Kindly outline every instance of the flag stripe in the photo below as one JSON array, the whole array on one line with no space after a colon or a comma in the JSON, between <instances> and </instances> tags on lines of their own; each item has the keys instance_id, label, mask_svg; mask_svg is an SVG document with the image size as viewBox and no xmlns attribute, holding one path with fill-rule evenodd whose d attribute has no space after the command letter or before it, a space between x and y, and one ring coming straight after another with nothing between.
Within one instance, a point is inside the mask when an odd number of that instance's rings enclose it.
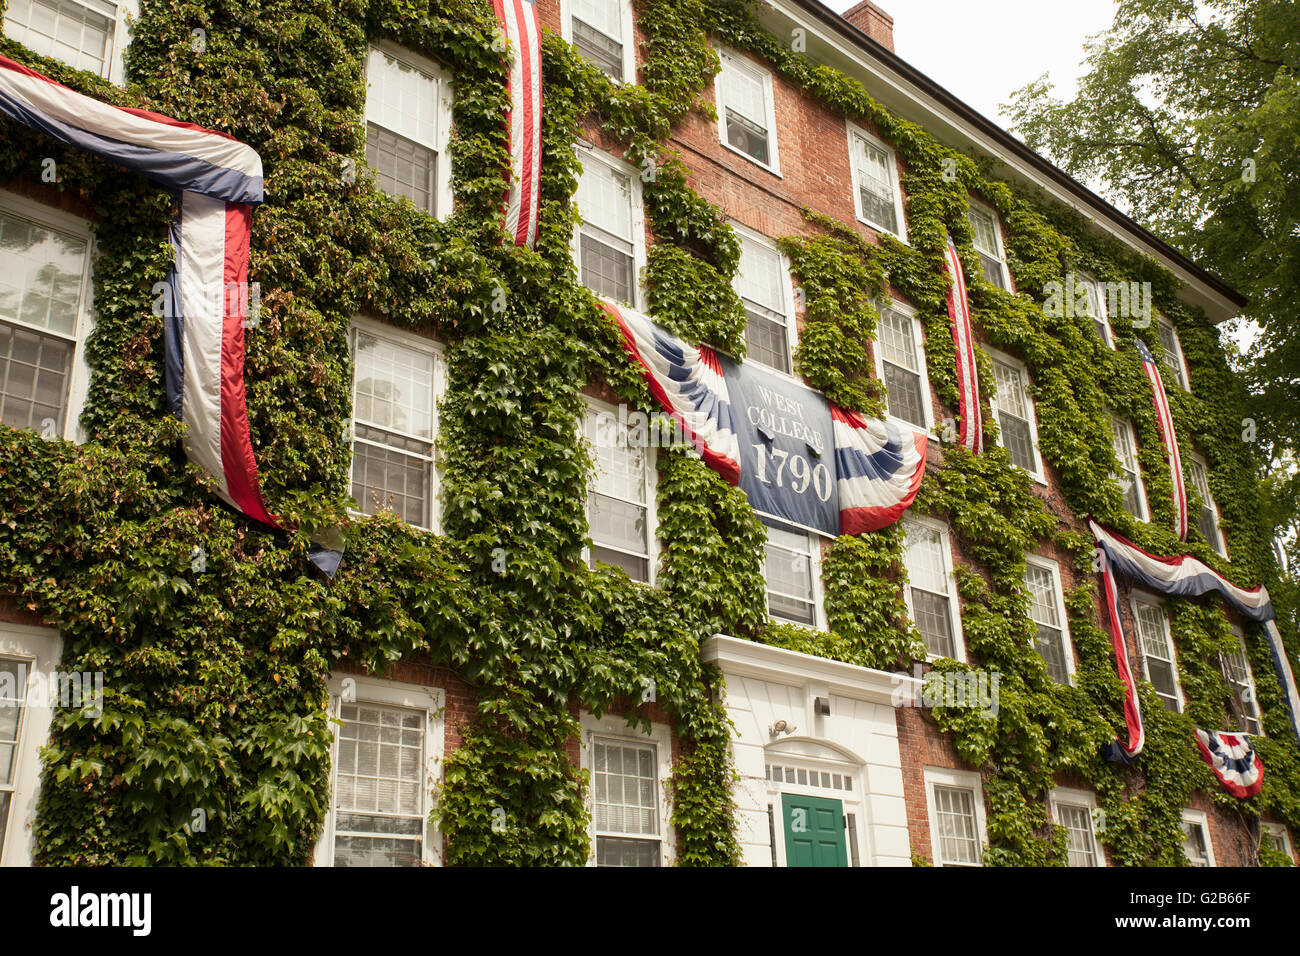
<instances>
[{"instance_id":1,"label":"flag stripe","mask_svg":"<svg viewBox=\"0 0 1300 956\"><path fill-rule=\"evenodd\" d=\"M219 494L226 495L225 471L221 458L220 415L221 407L221 361L223 326L220 291L224 280L225 202L195 193L185 193L182 197L179 261L181 292L179 302L184 330L183 343L182 419L187 425L185 444L190 459L219 479Z\"/></svg>"},{"instance_id":2,"label":"flag stripe","mask_svg":"<svg viewBox=\"0 0 1300 956\"><path fill-rule=\"evenodd\" d=\"M1135 678L1132 671L1118 605L1118 592L1109 560L1104 549L1101 554L1101 570L1103 589L1117 671L1124 689L1124 703L1123 707L1128 738L1127 744L1117 743L1122 749L1124 756L1131 760L1140 754L1144 746L1144 729Z\"/></svg>"},{"instance_id":3,"label":"flag stripe","mask_svg":"<svg viewBox=\"0 0 1300 956\"><path fill-rule=\"evenodd\" d=\"M510 182L507 193L504 222L506 231L517 245L535 247L537 237L540 185L542 96L540 32L537 9L533 0L493 0L495 14L503 29L511 51L511 61L506 84L510 102L505 122L510 139Z\"/></svg>"},{"instance_id":4,"label":"flag stripe","mask_svg":"<svg viewBox=\"0 0 1300 956\"><path fill-rule=\"evenodd\" d=\"M947 302L956 354L956 363L959 393L959 415L961 420L958 442L978 455L983 452L983 426L978 384L978 369L969 303L963 269L956 247L949 235L947 241L946 266L950 279Z\"/></svg>"},{"instance_id":5,"label":"flag stripe","mask_svg":"<svg viewBox=\"0 0 1300 956\"><path fill-rule=\"evenodd\" d=\"M1161 374L1154 358L1142 339L1134 339L1149 383L1158 424L1160 428L1170 470L1172 489L1172 498L1175 514L1175 529L1180 540L1185 540L1188 532L1188 515L1187 498L1181 463L1181 459L1174 424Z\"/></svg>"},{"instance_id":6,"label":"flag stripe","mask_svg":"<svg viewBox=\"0 0 1300 956\"><path fill-rule=\"evenodd\" d=\"M832 421L840 512L840 530L842 534L859 534L880 529L896 522L915 498L924 477L927 448L926 436L879 419L865 419L856 413L829 403Z\"/></svg>"},{"instance_id":7,"label":"flag stripe","mask_svg":"<svg viewBox=\"0 0 1300 956\"><path fill-rule=\"evenodd\" d=\"M1243 735L1208 732L1196 727L1195 737L1202 759L1208 764L1224 788L1234 796L1244 799L1258 794L1262 789L1264 769L1257 753Z\"/></svg>"}]
</instances>

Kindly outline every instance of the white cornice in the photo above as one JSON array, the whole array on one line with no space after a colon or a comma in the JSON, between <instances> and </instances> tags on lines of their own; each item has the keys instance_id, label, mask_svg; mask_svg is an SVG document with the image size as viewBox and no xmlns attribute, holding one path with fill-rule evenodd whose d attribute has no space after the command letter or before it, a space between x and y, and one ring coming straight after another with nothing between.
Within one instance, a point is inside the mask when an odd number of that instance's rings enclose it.
<instances>
[{"instance_id":1,"label":"white cornice","mask_svg":"<svg viewBox=\"0 0 1300 956\"><path fill-rule=\"evenodd\" d=\"M812 682L824 684L832 695L897 707L919 695L921 680L903 673L890 673L740 639L718 633L701 645L701 658L707 663L714 663L728 676L746 677L793 686L802 686Z\"/></svg>"}]
</instances>

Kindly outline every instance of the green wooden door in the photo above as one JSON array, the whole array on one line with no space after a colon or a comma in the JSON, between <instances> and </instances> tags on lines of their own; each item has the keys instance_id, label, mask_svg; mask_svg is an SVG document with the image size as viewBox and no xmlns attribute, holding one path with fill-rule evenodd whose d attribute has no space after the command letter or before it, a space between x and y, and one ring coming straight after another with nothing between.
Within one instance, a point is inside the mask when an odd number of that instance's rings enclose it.
<instances>
[{"instance_id":1,"label":"green wooden door","mask_svg":"<svg viewBox=\"0 0 1300 956\"><path fill-rule=\"evenodd\" d=\"M840 800L792 794L782 794L782 811L785 833L786 865L793 867L844 867L848 865L843 805Z\"/></svg>"}]
</instances>

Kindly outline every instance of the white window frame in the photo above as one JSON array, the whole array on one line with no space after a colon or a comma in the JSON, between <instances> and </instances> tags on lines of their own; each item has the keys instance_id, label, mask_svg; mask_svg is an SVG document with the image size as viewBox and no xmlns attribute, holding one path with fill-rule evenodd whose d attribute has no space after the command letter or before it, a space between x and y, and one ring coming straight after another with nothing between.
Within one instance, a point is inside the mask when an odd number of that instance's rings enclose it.
<instances>
[{"instance_id":1,"label":"white window frame","mask_svg":"<svg viewBox=\"0 0 1300 956\"><path fill-rule=\"evenodd\" d=\"M983 866L982 855L987 842L986 823L981 777L978 773L926 765L923 771L927 802L927 814L930 830L932 863L936 866L949 865L959 867ZM973 806L976 824L977 853L980 859L974 864L963 861L947 861L941 857L941 843L937 818L937 801L935 793L935 786L973 790Z\"/></svg>"},{"instance_id":2,"label":"white window frame","mask_svg":"<svg viewBox=\"0 0 1300 956\"><path fill-rule=\"evenodd\" d=\"M1209 484L1210 469L1207 460L1197 453L1193 452L1189 456L1188 477L1192 479L1192 483L1213 515L1214 526L1216 531L1217 543L1209 543L1212 550L1226 559L1229 557L1226 540L1222 526L1222 516ZM1205 480L1205 489L1203 493L1192 476L1195 467L1201 468L1201 473Z\"/></svg>"},{"instance_id":3,"label":"white window frame","mask_svg":"<svg viewBox=\"0 0 1300 956\"><path fill-rule=\"evenodd\" d=\"M1103 287L1100 281L1090 273L1082 271L1076 271L1076 277L1080 284L1091 290L1092 295L1088 300L1089 310L1095 304L1098 311L1097 315L1092 318L1101 325L1103 332L1101 339L1104 345L1111 349L1115 349L1114 334L1109 320L1107 302Z\"/></svg>"},{"instance_id":4,"label":"white window frame","mask_svg":"<svg viewBox=\"0 0 1300 956\"><path fill-rule=\"evenodd\" d=\"M1206 866L1211 867L1217 866L1215 860L1211 833L1208 822L1208 816L1204 811L1183 809L1181 813L1182 823L1189 825L1199 825L1204 833L1206 850ZM1182 845L1184 854L1186 856L1185 848L1188 841L1185 838ZM1187 861L1191 862L1190 856Z\"/></svg>"},{"instance_id":5,"label":"white window frame","mask_svg":"<svg viewBox=\"0 0 1300 956\"><path fill-rule=\"evenodd\" d=\"M1177 363L1179 374L1175 383L1185 392L1191 393L1190 384L1190 372L1185 357L1177 327L1163 312L1157 311L1157 321L1159 326L1170 331L1175 348L1173 357ZM1168 364L1158 355L1159 367L1166 371L1170 370ZM1160 340L1158 327L1156 343L1160 348L1163 356L1165 352L1164 343Z\"/></svg>"},{"instance_id":6,"label":"white window frame","mask_svg":"<svg viewBox=\"0 0 1300 956\"><path fill-rule=\"evenodd\" d=\"M782 285L782 312L785 318L787 346L791 362L791 370L787 372L768 365L756 359L754 361L768 371L801 384L802 380L794 374L794 356L799 342L797 316L790 270L790 261L783 251L769 238L735 220L728 220L728 223L741 239L742 243L751 243L762 246L778 257L780 269L787 280ZM739 277L739 270L732 287Z\"/></svg>"},{"instance_id":7,"label":"white window frame","mask_svg":"<svg viewBox=\"0 0 1300 956\"><path fill-rule=\"evenodd\" d=\"M1168 662L1171 667L1178 713L1185 712L1186 701L1181 684L1177 659L1177 650L1174 644L1169 618L1165 605L1160 599L1146 592L1134 590L1130 598L1130 607L1134 620L1135 635L1142 660L1143 678L1154 687L1150 674L1147 651L1141 635L1141 625L1138 619L1138 606L1153 607L1159 611L1163 635L1171 656ZM1156 693L1163 700L1165 695Z\"/></svg>"},{"instance_id":8,"label":"white window frame","mask_svg":"<svg viewBox=\"0 0 1300 956\"><path fill-rule=\"evenodd\" d=\"M1059 563L1052 559L1030 553L1026 558L1026 564L1045 571L1051 575L1053 586L1053 598L1060 623L1062 638L1062 650L1067 676L1066 685L1074 686L1076 670L1075 650L1063 595L1063 583L1061 577ZM1032 645L1036 651L1036 635ZM1036 624L1033 620L1031 611L1030 621Z\"/></svg>"},{"instance_id":9,"label":"white window frame","mask_svg":"<svg viewBox=\"0 0 1300 956\"><path fill-rule=\"evenodd\" d=\"M770 614L770 602L768 596L771 590L767 578L766 559L766 543L764 548L763 561L764 598L765 602L764 612L768 619L777 623L788 624L820 631L826 631L827 627L824 605L824 598L821 574L822 570L822 549L820 536L813 532L790 526L783 526L781 530L798 535L806 535L809 547L809 572L811 579L815 621L811 624ZM768 525L764 523L765 534ZM788 597L800 599L793 595ZM776 544L779 548L784 546Z\"/></svg>"},{"instance_id":10,"label":"white window frame","mask_svg":"<svg viewBox=\"0 0 1300 956\"><path fill-rule=\"evenodd\" d=\"M581 165L585 166L589 162L603 163L609 169L628 178L630 185L629 194L631 205L631 225L633 253L633 272L631 290L635 301L628 303L616 303L604 296L597 297L618 305L628 305L635 309L641 309L645 299L645 295L642 284L647 258L645 216L640 171L627 162L581 141L576 150ZM571 239L571 252L577 275L578 283L582 285L581 239L585 223L580 217ZM572 200L577 206L577 192Z\"/></svg>"},{"instance_id":11,"label":"white window frame","mask_svg":"<svg viewBox=\"0 0 1300 956\"><path fill-rule=\"evenodd\" d=\"M1006 291L1012 294L1016 293L1016 287L1008 265L1002 227L1001 218L997 210L988 204L970 197L967 205L972 212L979 212L991 217L994 226L993 230L997 248L995 257L1001 265L1006 281ZM992 255L991 250L981 249L976 243L977 235L973 225L969 225L972 232L972 246L978 254ZM984 278L981 268L980 278Z\"/></svg>"},{"instance_id":12,"label":"white window frame","mask_svg":"<svg viewBox=\"0 0 1300 956\"><path fill-rule=\"evenodd\" d=\"M1287 827L1280 823L1261 821L1261 839L1263 840L1273 836L1280 837L1283 844L1282 850L1294 863L1294 850Z\"/></svg>"},{"instance_id":13,"label":"white window frame","mask_svg":"<svg viewBox=\"0 0 1300 956\"><path fill-rule=\"evenodd\" d=\"M1150 511L1136 437L1136 429L1131 421L1112 413L1108 413L1112 426L1112 440L1114 437L1113 428L1115 424L1121 425L1128 438L1129 450L1132 455L1134 464L1137 470L1136 480L1139 514L1133 516L1137 521L1150 522ZM1118 472L1112 477L1118 484L1122 477L1127 475L1127 471L1117 454L1116 460L1120 467ZM1121 483L1119 488L1123 493L1123 487ZM1124 512L1129 513L1126 506Z\"/></svg>"},{"instance_id":14,"label":"white window frame","mask_svg":"<svg viewBox=\"0 0 1300 956\"><path fill-rule=\"evenodd\" d=\"M107 19L111 30L104 62L106 72L100 76L116 86L124 85L124 53L131 41L130 24L139 17L138 0L100 0L94 3L83 0L61 0L67 3L83 8ZM64 62L60 57L49 57Z\"/></svg>"},{"instance_id":15,"label":"white window frame","mask_svg":"<svg viewBox=\"0 0 1300 956\"><path fill-rule=\"evenodd\" d=\"M1243 702L1250 704L1253 708L1255 713L1252 719L1257 726L1257 730L1242 730L1238 732L1256 736L1265 736L1263 714L1259 702L1256 682L1253 675L1253 671L1245 644L1245 636L1243 630L1235 625L1230 625L1230 629L1238 639L1238 648L1244 668L1246 678L1244 683L1229 679L1224 675L1231 691L1234 685L1245 688L1245 692L1242 696Z\"/></svg>"},{"instance_id":16,"label":"white window frame","mask_svg":"<svg viewBox=\"0 0 1300 956\"><path fill-rule=\"evenodd\" d=\"M714 89L718 118L717 125L720 144L726 149L777 176L781 176L775 106L775 91L772 73L740 54L728 48L719 46L715 48L723 67L714 78ZM771 162L766 164L729 143L726 130L726 108L722 81L723 73L730 68L747 73L763 86Z\"/></svg>"},{"instance_id":17,"label":"white window frame","mask_svg":"<svg viewBox=\"0 0 1300 956\"><path fill-rule=\"evenodd\" d=\"M657 450L652 441L650 447L645 448L645 495L647 548L648 574L646 584L653 587L656 583L660 550L657 534L657 491L658 483ZM617 424L619 410L611 404L585 395L586 409L598 415L610 415ZM591 549L584 547L582 553L584 562L590 565L592 558ZM601 543L599 547L631 555L622 549ZM594 440L586 434L587 417L584 412L583 427L584 440ZM640 507L638 503L619 498L617 500ZM587 502L584 498L584 513L589 523L590 517L586 514ZM594 481L588 493L594 493Z\"/></svg>"},{"instance_id":18,"label":"white window frame","mask_svg":"<svg viewBox=\"0 0 1300 956\"><path fill-rule=\"evenodd\" d=\"M435 206L433 216L441 222L452 215L454 198L451 177L452 164L449 147L453 115L453 100L454 94L450 73L430 59L387 40L378 40L368 44L363 65L363 78L366 84L367 102L369 98L370 84L368 73L370 50L375 49L385 53L412 69L427 74L437 82L438 104L436 144L420 142L416 144L435 152L434 202ZM369 111L363 105L363 125L367 126L372 122ZM376 122L376 125L396 135L402 135ZM376 188L382 190L376 179Z\"/></svg>"},{"instance_id":19,"label":"white window frame","mask_svg":"<svg viewBox=\"0 0 1300 956\"><path fill-rule=\"evenodd\" d=\"M982 346L994 363L999 363L1016 371L1021 380L1027 407L1031 450L1035 466L1033 470L1022 469L1037 483L1044 486L1048 484L1040 445L1035 401L1031 389L1031 382L1026 364L1008 354L986 346ZM991 407L998 425L997 445L1006 449L1001 421L995 370L994 375L994 390L990 397ZM1012 462L1013 467L1022 467Z\"/></svg>"},{"instance_id":20,"label":"white window frame","mask_svg":"<svg viewBox=\"0 0 1300 956\"><path fill-rule=\"evenodd\" d=\"M71 234L87 242L85 267L75 335L69 335L16 320L4 319L0 321L18 328L73 343L74 348L69 377L67 415L58 434L65 440L84 444L88 436L80 424L80 417L86 400L91 374L86 358L86 341L96 324L96 315L93 304L94 276L94 261L97 254L97 244L89 225L84 219L0 188L0 210L54 230Z\"/></svg>"},{"instance_id":21,"label":"white window frame","mask_svg":"<svg viewBox=\"0 0 1300 956\"><path fill-rule=\"evenodd\" d=\"M28 667L27 683L15 757L11 803L3 841L0 845L0 866L31 866L35 845L33 827L41 781L40 750L48 741L54 701L49 699L49 676L56 672L62 654L62 637L55 629L0 622L0 657L22 660Z\"/></svg>"},{"instance_id":22,"label":"white window frame","mask_svg":"<svg viewBox=\"0 0 1300 956\"><path fill-rule=\"evenodd\" d=\"M950 621L952 628L955 661L965 662L967 656L962 625L961 602L955 577L949 529L945 523L929 517L908 515L903 518L906 533L906 525L913 525L937 532L941 539L941 552L944 564L944 574L949 583ZM909 572L909 580L904 590L904 596L910 622L919 629L911 592L914 585ZM943 655L931 653L926 647L927 661L943 659ZM905 536L903 566L906 571L906 540Z\"/></svg>"},{"instance_id":23,"label":"white window frame","mask_svg":"<svg viewBox=\"0 0 1300 956\"><path fill-rule=\"evenodd\" d=\"M861 222L877 232L891 235L907 244L907 226L897 155L894 149L883 141L852 122L847 122L847 127L850 167L856 217ZM860 139L885 153L889 158L889 172L893 203L898 224L898 229L891 229L870 219L863 210L861 199L861 184L855 156L855 138Z\"/></svg>"},{"instance_id":24,"label":"white window frame","mask_svg":"<svg viewBox=\"0 0 1300 956\"><path fill-rule=\"evenodd\" d=\"M433 408L432 419L432 438L430 442L434 449L430 493L430 527L411 525L417 529L441 533L442 508L441 495L441 459L437 446L440 427L440 403L447 390L447 362L443 344L434 339L363 316L354 316L349 331L349 347L352 348L352 330L360 330L399 346L431 354L434 358ZM351 409L349 421L349 455L356 440L356 382L355 355L353 355L353 378L351 386ZM348 508L349 514L358 518L369 517L364 510ZM352 465L350 460L349 471L349 494L351 493Z\"/></svg>"},{"instance_id":25,"label":"white window frame","mask_svg":"<svg viewBox=\"0 0 1300 956\"><path fill-rule=\"evenodd\" d=\"M622 76L611 79L616 83L634 83L636 78L636 46L633 6L630 0L609 0L619 5L623 38L622 42L623 54ZM573 0L561 0L561 34L563 39L570 44L574 43L572 24L573 16ZM587 24L598 30L594 25Z\"/></svg>"},{"instance_id":26,"label":"white window frame","mask_svg":"<svg viewBox=\"0 0 1300 956\"><path fill-rule=\"evenodd\" d=\"M443 862L442 837L431 813L438 800L443 771L444 745L445 692L442 688L381 679L355 674L337 672L331 675L328 685L331 732L328 803L324 827L314 850L314 866L333 867L336 808L335 804L338 739L341 723L340 710L346 689L353 697L349 702L402 708L425 713L425 774L423 803L425 828L422 844L422 865L440 866Z\"/></svg>"},{"instance_id":27,"label":"white window frame","mask_svg":"<svg viewBox=\"0 0 1300 956\"><path fill-rule=\"evenodd\" d=\"M1089 822L1094 866L1107 867L1106 855L1097 835L1097 810L1095 794L1089 791L1059 787L1054 787L1049 794L1054 824L1065 826L1061 819L1060 806L1066 805L1087 810ZM1067 867L1068 865L1068 846L1067 842Z\"/></svg>"},{"instance_id":28,"label":"white window frame","mask_svg":"<svg viewBox=\"0 0 1300 956\"><path fill-rule=\"evenodd\" d=\"M891 297L885 302L877 303L878 311L888 310L910 321L912 326L915 357L918 367L916 371L921 378L923 425L917 425L889 413L887 395L885 401L886 411L885 418L903 428L930 437L935 424L932 389L929 378L924 345L924 328L913 307ZM878 332L871 348L876 376L883 386L885 379L883 350Z\"/></svg>"},{"instance_id":29,"label":"white window frame","mask_svg":"<svg viewBox=\"0 0 1300 956\"><path fill-rule=\"evenodd\" d=\"M654 746L656 766L656 798L659 810L660 866L667 867L674 865L676 852L674 827L671 817L671 808L664 792L664 781L670 779L672 774L672 740L669 726L653 721L649 733L642 733L627 724L624 718L607 714L599 718L584 710L580 716L581 741L580 766L587 772L592 783L585 788L584 801L590 820L588 831L590 851L586 865L594 868L597 864L597 835L650 841L651 836L608 833L597 833L595 820L594 757L593 741L598 738L609 742Z\"/></svg>"}]
</instances>

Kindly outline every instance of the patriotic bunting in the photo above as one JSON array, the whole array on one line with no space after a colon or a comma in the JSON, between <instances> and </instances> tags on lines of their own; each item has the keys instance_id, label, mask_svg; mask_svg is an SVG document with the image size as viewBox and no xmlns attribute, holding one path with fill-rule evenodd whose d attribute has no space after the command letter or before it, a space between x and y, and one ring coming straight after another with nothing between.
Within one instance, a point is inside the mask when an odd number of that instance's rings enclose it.
<instances>
[{"instance_id":1,"label":"patriotic bunting","mask_svg":"<svg viewBox=\"0 0 1300 956\"><path fill-rule=\"evenodd\" d=\"M622 333L625 349L641 370L654 398L681 426L707 464L733 485L741 484L741 469L756 466L755 457L742 457L735 414L739 414L726 375L744 375L745 366L730 362L722 363L711 348L689 346L638 313L602 302L601 307L614 319ZM828 407L834 448L833 461L816 464L833 469L833 484L828 480L823 501L833 494L839 517L839 534L858 534L887 526L897 520L915 498L925 472L926 437L882 420L865 419L853 411L841 409L816 393L808 392ZM768 482L792 495L799 493L794 480L782 486L775 470ZM815 483L805 481L804 493L809 493Z\"/></svg>"},{"instance_id":2,"label":"patriotic bunting","mask_svg":"<svg viewBox=\"0 0 1300 956\"><path fill-rule=\"evenodd\" d=\"M0 57L0 113L59 141L139 173L179 193L180 215L170 231L175 256L168 279L168 306L164 323L167 400L171 412L187 424L186 448L189 459L217 478L219 496L253 520L280 530L279 520L264 507L249 433L244 386L244 323L248 301L248 261L252 206L263 201L262 163L255 150L228 135L154 113L106 104L72 90L8 58ZM312 562L330 574L338 563L338 552L316 552Z\"/></svg>"},{"instance_id":3,"label":"patriotic bunting","mask_svg":"<svg viewBox=\"0 0 1300 956\"><path fill-rule=\"evenodd\" d=\"M947 240L946 261L945 267L951 279L947 297L948 312L952 325L952 334L956 350L960 423L959 442L975 454L983 452L983 428L978 383L978 371L968 298L963 268L954 243L949 235Z\"/></svg>"},{"instance_id":4,"label":"patriotic bunting","mask_svg":"<svg viewBox=\"0 0 1300 956\"><path fill-rule=\"evenodd\" d=\"M535 247L537 239L540 186L542 111L542 93L540 27L536 5L532 0L493 0L495 13L507 40L512 56L507 86L511 104L506 123L510 139L510 183L505 212L505 229L517 246Z\"/></svg>"},{"instance_id":5,"label":"patriotic bunting","mask_svg":"<svg viewBox=\"0 0 1300 956\"><path fill-rule=\"evenodd\" d=\"M601 302L601 307L619 324L628 354L643 370L643 374L653 396L670 416L679 423L707 464L733 486L739 483L739 442L733 424L729 394L717 355L707 345L696 348L687 345L638 313Z\"/></svg>"},{"instance_id":6,"label":"patriotic bunting","mask_svg":"<svg viewBox=\"0 0 1300 956\"><path fill-rule=\"evenodd\" d=\"M1258 755L1244 735L1236 734L1208 732L1198 728L1195 731L1198 747L1202 757L1228 792L1236 797L1244 799L1258 794L1262 787L1264 769Z\"/></svg>"},{"instance_id":7,"label":"patriotic bunting","mask_svg":"<svg viewBox=\"0 0 1300 956\"><path fill-rule=\"evenodd\" d=\"M1181 461L1175 429L1158 366L1146 344L1139 338L1134 337L1144 370L1149 381L1158 422L1166 449L1173 488L1172 496L1175 512L1175 529L1181 541L1186 539L1188 530L1188 503Z\"/></svg>"},{"instance_id":8,"label":"patriotic bunting","mask_svg":"<svg viewBox=\"0 0 1300 956\"><path fill-rule=\"evenodd\" d=\"M883 528L897 521L915 498L924 476L927 446L926 435L902 429L892 423L876 419L864 419L855 412L841 409L830 402L833 427L840 508L840 533L854 535Z\"/></svg>"},{"instance_id":9,"label":"patriotic bunting","mask_svg":"<svg viewBox=\"0 0 1300 956\"><path fill-rule=\"evenodd\" d=\"M1293 730L1300 742L1300 696L1267 590L1262 585L1247 589L1232 584L1203 562L1190 555L1162 557L1149 554L1121 536L1090 520L1089 526L1100 553L1103 582L1120 677L1125 686L1125 713L1129 738L1127 746L1117 741L1111 752L1111 758L1128 762L1141 751L1143 739L1140 710L1137 703L1136 684L1129 667L1120 621L1112 570L1125 574L1142 586L1163 594L1185 597L1198 596L1215 590L1243 616L1262 625L1269 644L1274 665L1290 715Z\"/></svg>"}]
</instances>

